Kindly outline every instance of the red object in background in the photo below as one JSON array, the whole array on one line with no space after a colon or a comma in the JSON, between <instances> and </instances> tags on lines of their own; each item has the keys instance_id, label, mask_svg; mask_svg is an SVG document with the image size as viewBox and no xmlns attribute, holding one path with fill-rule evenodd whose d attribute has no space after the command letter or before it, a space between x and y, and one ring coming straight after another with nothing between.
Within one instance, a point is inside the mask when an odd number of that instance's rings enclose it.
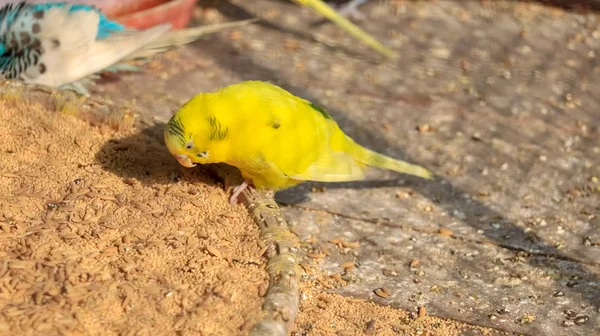
<instances>
[{"instance_id":1,"label":"red object in background","mask_svg":"<svg viewBox=\"0 0 600 336\"><path fill-rule=\"evenodd\" d=\"M71 0L68 2L73 2L90 4L94 5L102 10L108 17L113 18L123 15L145 10L162 4L170 0L126 0L122 1L116 0L87 0L81 1L75 0Z\"/></svg>"},{"instance_id":2,"label":"red object in background","mask_svg":"<svg viewBox=\"0 0 600 336\"><path fill-rule=\"evenodd\" d=\"M194 7L198 0L173 0L169 1L161 0L153 0L153 1L162 3L154 7L120 16L115 17L111 16L112 19L128 27L139 29L144 29L164 23L169 23L172 25L172 29L178 29L186 27L191 20L194 12ZM139 0L144 1L148 2L148 0Z\"/></svg>"},{"instance_id":3,"label":"red object in background","mask_svg":"<svg viewBox=\"0 0 600 336\"><path fill-rule=\"evenodd\" d=\"M186 27L191 20L197 0L64 0L65 2L92 5L98 8L110 18L131 28L140 29L145 29L163 23L169 23L174 27L171 29L178 29ZM0 0L0 7L15 0ZM48 0L30 0L31 3L41 3L48 2Z\"/></svg>"},{"instance_id":4,"label":"red object in background","mask_svg":"<svg viewBox=\"0 0 600 336\"><path fill-rule=\"evenodd\" d=\"M139 11L147 9L169 1L170 0L64 0L64 2L88 5L92 5L100 9L109 17L114 17ZM15 0L0 0L0 7L8 3L18 2ZM44 3L49 2L49 0L29 0L28 3ZM55 1L59 3L59 0Z\"/></svg>"}]
</instances>

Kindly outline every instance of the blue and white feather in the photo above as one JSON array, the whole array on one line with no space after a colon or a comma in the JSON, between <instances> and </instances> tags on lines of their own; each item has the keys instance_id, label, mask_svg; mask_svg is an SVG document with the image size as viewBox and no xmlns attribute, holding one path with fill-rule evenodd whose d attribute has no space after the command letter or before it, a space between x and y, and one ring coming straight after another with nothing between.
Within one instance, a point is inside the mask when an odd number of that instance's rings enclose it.
<instances>
[{"instance_id":1,"label":"blue and white feather","mask_svg":"<svg viewBox=\"0 0 600 336\"><path fill-rule=\"evenodd\" d=\"M91 6L65 3L55 3L33 4L22 2L4 5L0 10L0 74L7 79L19 79L26 82L57 87L80 80L113 65L142 48L170 29L168 24L156 26L143 31L129 30L117 23L108 19L97 9Z\"/></svg>"},{"instance_id":2,"label":"blue and white feather","mask_svg":"<svg viewBox=\"0 0 600 336\"><path fill-rule=\"evenodd\" d=\"M204 35L232 27L245 25L257 21L253 19L170 31L171 26L167 24L158 25L145 30L133 30L107 18L99 9L88 5L60 2L54 2L35 4L24 1L16 3L9 3L0 8L0 78L21 80L27 83L46 85L54 87L73 89L81 93L88 93L82 83L98 72L107 71L134 70L136 68L122 63L137 58L147 58L176 46L192 42Z\"/></svg>"}]
</instances>

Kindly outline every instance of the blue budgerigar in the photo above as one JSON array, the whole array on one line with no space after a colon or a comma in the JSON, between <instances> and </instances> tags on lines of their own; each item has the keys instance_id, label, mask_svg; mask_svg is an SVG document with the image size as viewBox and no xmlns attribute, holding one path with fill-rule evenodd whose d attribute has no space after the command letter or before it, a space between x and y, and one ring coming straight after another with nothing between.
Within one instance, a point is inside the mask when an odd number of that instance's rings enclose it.
<instances>
[{"instance_id":1,"label":"blue budgerigar","mask_svg":"<svg viewBox=\"0 0 600 336\"><path fill-rule=\"evenodd\" d=\"M104 70L117 69L117 63L139 57L146 57L165 50L172 46L190 42L207 33L232 26L248 23L249 20L220 25L220 27L208 26L171 31L169 24L158 25L145 30L129 29L118 23L109 19L98 9L93 6L61 2L53 2L37 4L21 2L7 4L0 9L0 74L6 79L15 79L30 83L59 87L75 84L89 76ZM79 84L74 88L82 93L88 92Z\"/></svg>"}]
</instances>

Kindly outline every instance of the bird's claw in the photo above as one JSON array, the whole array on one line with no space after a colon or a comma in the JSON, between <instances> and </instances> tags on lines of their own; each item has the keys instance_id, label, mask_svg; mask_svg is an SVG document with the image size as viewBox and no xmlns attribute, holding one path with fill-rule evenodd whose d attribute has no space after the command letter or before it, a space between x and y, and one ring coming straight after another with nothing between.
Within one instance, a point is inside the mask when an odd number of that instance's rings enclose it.
<instances>
[{"instance_id":1,"label":"bird's claw","mask_svg":"<svg viewBox=\"0 0 600 336\"><path fill-rule=\"evenodd\" d=\"M369 0L351 0L351 1L339 7L338 12L341 15L348 18L352 18L356 20L360 21L365 19L365 15L360 12L358 8L360 5L364 4L364 3Z\"/></svg>"},{"instance_id":2,"label":"bird's claw","mask_svg":"<svg viewBox=\"0 0 600 336\"><path fill-rule=\"evenodd\" d=\"M229 199L230 204L234 205L237 204L237 200L239 196L246 188L252 184L252 181L248 179L247 178L244 182L235 188L234 189L232 194L230 198Z\"/></svg>"},{"instance_id":3,"label":"bird's claw","mask_svg":"<svg viewBox=\"0 0 600 336\"><path fill-rule=\"evenodd\" d=\"M75 92L80 95L85 96L90 96L89 90L84 86L89 83L87 83L83 81L74 81L76 82L67 83L57 88L60 90L70 90Z\"/></svg>"}]
</instances>

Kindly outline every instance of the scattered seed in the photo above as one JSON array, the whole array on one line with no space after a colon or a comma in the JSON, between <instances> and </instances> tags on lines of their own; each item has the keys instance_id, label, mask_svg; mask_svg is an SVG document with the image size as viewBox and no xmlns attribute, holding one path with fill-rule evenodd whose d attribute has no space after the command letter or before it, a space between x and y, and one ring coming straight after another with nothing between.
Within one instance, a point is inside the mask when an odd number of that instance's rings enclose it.
<instances>
[{"instance_id":1,"label":"scattered seed","mask_svg":"<svg viewBox=\"0 0 600 336\"><path fill-rule=\"evenodd\" d=\"M297 237L301 236L300 235L300 234L295 228L290 226L289 228L288 228L291 233Z\"/></svg>"},{"instance_id":2,"label":"scattered seed","mask_svg":"<svg viewBox=\"0 0 600 336\"><path fill-rule=\"evenodd\" d=\"M214 256L218 258L222 258L222 254L221 251L214 247L210 245L207 245L206 248L207 251Z\"/></svg>"},{"instance_id":3,"label":"scattered seed","mask_svg":"<svg viewBox=\"0 0 600 336\"><path fill-rule=\"evenodd\" d=\"M358 242L342 242L342 246L346 248L350 248L352 249L360 247L360 243Z\"/></svg>"},{"instance_id":4,"label":"scattered seed","mask_svg":"<svg viewBox=\"0 0 600 336\"><path fill-rule=\"evenodd\" d=\"M232 219L237 218L238 218L238 215L230 212L228 212L224 211L226 212L221 212L215 215L228 218Z\"/></svg>"},{"instance_id":5,"label":"scattered seed","mask_svg":"<svg viewBox=\"0 0 600 336\"><path fill-rule=\"evenodd\" d=\"M435 128L430 126L431 125L426 124L422 124L422 125L417 126L417 131L418 129L419 133L423 133L434 132L435 130Z\"/></svg>"},{"instance_id":6,"label":"scattered seed","mask_svg":"<svg viewBox=\"0 0 600 336\"><path fill-rule=\"evenodd\" d=\"M375 290L374 289L374 293L378 296L383 298L387 298L391 295L383 290L384 289L379 288Z\"/></svg>"},{"instance_id":7,"label":"scattered seed","mask_svg":"<svg viewBox=\"0 0 600 336\"><path fill-rule=\"evenodd\" d=\"M186 316L183 316L176 320L173 326L174 329L180 329L185 323L187 319Z\"/></svg>"},{"instance_id":8,"label":"scattered seed","mask_svg":"<svg viewBox=\"0 0 600 336\"><path fill-rule=\"evenodd\" d=\"M268 288L267 284L263 282L259 284L257 289L259 297L264 297L266 295Z\"/></svg>"},{"instance_id":9,"label":"scattered seed","mask_svg":"<svg viewBox=\"0 0 600 336\"><path fill-rule=\"evenodd\" d=\"M374 319L367 322L366 327L365 333L368 334L372 334L376 332L376 319L375 321Z\"/></svg>"},{"instance_id":10,"label":"scattered seed","mask_svg":"<svg viewBox=\"0 0 600 336\"><path fill-rule=\"evenodd\" d=\"M117 216L128 209L127 208L126 206L122 206L120 207L115 210L113 214L116 216Z\"/></svg>"},{"instance_id":11,"label":"scattered seed","mask_svg":"<svg viewBox=\"0 0 600 336\"><path fill-rule=\"evenodd\" d=\"M352 267L353 268L355 267L355 263L354 261L350 261L348 262L343 263L339 266L344 269Z\"/></svg>"},{"instance_id":12,"label":"scattered seed","mask_svg":"<svg viewBox=\"0 0 600 336\"><path fill-rule=\"evenodd\" d=\"M443 227L438 230L439 234L443 236L447 236L449 237L453 235L453 231L452 231L449 229Z\"/></svg>"},{"instance_id":13,"label":"scattered seed","mask_svg":"<svg viewBox=\"0 0 600 336\"><path fill-rule=\"evenodd\" d=\"M305 263L301 263L299 264L302 269L308 274L312 273L313 269L312 268L309 264Z\"/></svg>"},{"instance_id":14,"label":"scattered seed","mask_svg":"<svg viewBox=\"0 0 600 336\"><path fill-rule=\"evenodd\" d=\"M12 309L6 310L5 309L4 314L8 317L15 317L21 315L25 313L25 310L21 310L17 308ZM14 298L14 293L13 296Z\"/></svg>"},{"instance_id":15,"label":"scattered seed","mask_svg":"<svg viewBox=\"0 0 600 336\"><path fill-rule=\"evenodd\" d=\"M240 331L245 332L249 330L253 325L254 321L250 319L246 319L239 328Z\"/></svg>"},{"instance_id":16,"label":"scattered seed","mask_svg":"<svg viewBox=\"0 0 600 336\"><path fill-rule=\"evenodd\" d=\"M576 325L581 325L586 324L589 320L590 319L589 316L588 316L582 315L584 316L578 316L573 320Z\"/></svg>"},{"instance_id":17,"label":"scattered seed","mask_svg":"<svg viewBox=\"0 0 600 336\"><path fill-rule=\"evenodd\" d=\"M154 215L155 214L163 213L164 212L164 208L160 207L155 207L157 208L152 209L149 213Z\"/></svg>"},{"instance_id":18,"label":"scattered seed","mask_svg":"<svg viewBox=\"0 0 600 336\"><path fill-rule=\"evenodd\" d=\"M75 239L80 237L77 234L73 233L62 233L58 235L63 239Z\"/></svg>"},{"instance_id":19,"label":"scattered seed","mask_svg":"<svg viewBox=\"0 0 600 336\"><path fill-rule=\"evenodd\" d=\"M340 274L333 274L332 273L331 278L338 283L343 284L344 282Z\"/></svg>"},{"instance_id":20,"label":"scattered seed","mask_svg":"<svg viewBox=\"0 0 600 336\"><path fill-rule=\"evenodd\" d=\"M385 276L396 276L397 274L396 272L385 268L383 269L382 270L382 274Z\"/></svg>"},{"instance_id":21,"label":"scattered seed","mask_svg":"<svg viewBox=\"0 0 600 336\"><path fill-rule=\"evenodd\" d=\"M418 259L414 259L410 261L409 266L409 267L413 268L420 264L420 260Z\"/></svg>"},{"instance_id":22,"label":"scattered seed","mask_svg":"<svg viewBox=\"0 0 600 336\"><path fill-rule=\"evenodd\" d=\"M119 227L120 226L114 223L111 223L105 222L101 224L103 225L101 226L103 226L110 229L118 229Z\"/></svg>"},{"instance_id":23,"label":"scattered seed","mask_svg":"<svg viewBox=\"0 0 600 336\"><path fill-rule=\"evenodd\" d=\"M396 197L400 199L407 199L411 197L412 193L412 191L407 192L405 191L399 191L396 193Z\"/></svg>"},{"instance_id":24,"label":"scattered seed","mask_svg":"<svg viewBox=\"0 0 600 336\"><path fill-rule=\"evenodd\" d=\"M112 246L107 248L102 251L102 255L107 256L111 256L117 253L118 251L118 247L116 246Z\"/></svg>"},{"instance_id":25,"label":"scattered seed","mask_svg":"<svg viewBox=\"0 0 600 336\"><path fill-rule=\"evenodd\" d=\"M158 246L163 244L162 241L156 240L150 240L145 243L149 246Z\"/></svg>"},{"instance_id":26,"label":"scattered seed","mask_svg":"<svg viewBox=\"0 0 600 336\"><path fill-rule=\"evenodd\" d=\"M265 254L269 247L267 246L262 247L258 252L257 255L262 256Z\"/></svg>"},{"instance_id":27,"label":"scattered seed","mask_svg":"<svg viewBox=\"0 0 600 336\"><path fill-rule=\"evenodd\" d=\"M144 240L150 233L150 232L140 229L136 229L131 232L132 235L139 239Z\"/></svg>"},{"instance_id":28,"label":"scattered seed","mask_svg":"<svg viewBox=\"0 0 600 336\"><path fill-rule=\"evenodd\" d=\"M526 325L531 323L535 321L536 320L536 316L532 314L528 313L524 313L522 316L516 319L516 323L523 325Z\"/></svg>"},{"instance_id":29,"label":"scattered seed","mask_svg":"<svg viewBox=\"0 0 600 336\"><path fill-rule=\"evenodd\" d=\"M308 257L314 259L322 259L326 257L326 254L322 253L311 253L307 254Z\"/></svg>"},{"instance_id":30,"label":"scattered seed","mask_svg":"<svg viewBox=\"0 0 600 336\"><path fill-rule=\"evenodd\" d=\"M8 268L13 269L24 269L28 268L31 264L30 262L25 261L13 260L8 263Z\"/></svg>"},{"instance_id":31,"label":"scattered seed","mask_svg":"<svg viewBox=\"0 0 600 336\"><path fill-rule=\"evenodd\" d=\"M127 178L123 180L124 183L131 186L135 185L135 179L131 178Z\"/></svg>"}]
</instances>

